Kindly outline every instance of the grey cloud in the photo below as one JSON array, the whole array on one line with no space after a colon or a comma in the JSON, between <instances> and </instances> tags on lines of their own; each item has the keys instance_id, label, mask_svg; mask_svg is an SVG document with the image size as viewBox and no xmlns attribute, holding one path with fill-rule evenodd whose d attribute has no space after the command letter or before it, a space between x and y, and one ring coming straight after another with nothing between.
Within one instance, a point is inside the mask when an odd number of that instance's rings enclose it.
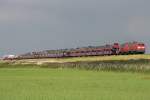
<instances>
[{"instance_id":1,"label":"grey cloud","mask_svg":"<svg viewBox=\"0 0 150 100\"><path fill-rule=\"evenodd\" d=\"M146 0L0 0L0 28L1 26L0 35L1 35L0 40L0 47L2 51L1 54L10 53L21 53L30 51L35 50L52 49L63 48L68 48L80 46L93 45L101 45L105 43L109 43L117 41L118 42L132 41L135 40L143 41L150 45L149 38L148 40L150 29L149 30L150 17L149 8L150 1Z\"/></svg>"}]
</instances>

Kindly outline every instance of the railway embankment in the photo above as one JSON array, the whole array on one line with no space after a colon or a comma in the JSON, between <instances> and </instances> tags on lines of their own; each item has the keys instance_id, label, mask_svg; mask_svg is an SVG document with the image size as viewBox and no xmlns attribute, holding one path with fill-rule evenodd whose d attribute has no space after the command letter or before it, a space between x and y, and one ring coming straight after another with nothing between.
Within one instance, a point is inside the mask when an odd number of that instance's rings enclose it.
<instances>
[{"instance_id":1,"label":"railway embankment","mask_svg":"<svg viewBox=\"0 0 150 100\"><path fill-rule=\"evenodd\" d=\"M17 60L1 61L0 66L0 68L36 68L60 68L58 69L66 68L83 69L89 70L104 71L123 71L140 72L150 72L150 55L120 55L116 56L100 56L86 57L68 58L53 58L47 59L31 59Z\"/></svg>"}]
</instances>

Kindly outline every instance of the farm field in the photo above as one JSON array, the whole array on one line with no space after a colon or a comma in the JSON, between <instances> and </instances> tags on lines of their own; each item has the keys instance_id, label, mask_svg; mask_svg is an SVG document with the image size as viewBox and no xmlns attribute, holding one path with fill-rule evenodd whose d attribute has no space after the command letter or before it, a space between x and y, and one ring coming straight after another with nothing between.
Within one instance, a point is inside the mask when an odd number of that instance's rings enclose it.
<instances>
[{"instance_id":1,"label":"farm field","mask_svg":"<svg viewBox=\"0 0 150 100\"><path fill-rule=\"evenodd\" d=\"M95 71L72 69L60 69L38 68L0 68L0 100L149 100L150 98L150 94L149 96L150 90L150 74L125 72L119 72Z\"/></svg>"}]
</instances>

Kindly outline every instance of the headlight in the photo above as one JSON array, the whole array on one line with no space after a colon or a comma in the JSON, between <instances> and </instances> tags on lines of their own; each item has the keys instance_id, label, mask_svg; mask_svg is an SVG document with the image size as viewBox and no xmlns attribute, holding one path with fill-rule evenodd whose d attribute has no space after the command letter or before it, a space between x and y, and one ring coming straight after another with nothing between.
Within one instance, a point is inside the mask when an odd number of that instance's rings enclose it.
<instances>
[{"instance_id":1,"label":"headlight","mask_svg":"<svg viewBox=\"0 0 150 100\"><path fill-rule=\"evenodd\" d=\"M143 45L142 47L140 46L136 48L141 49L145 49L145 47Z\"/></svg>"}]
</instances>

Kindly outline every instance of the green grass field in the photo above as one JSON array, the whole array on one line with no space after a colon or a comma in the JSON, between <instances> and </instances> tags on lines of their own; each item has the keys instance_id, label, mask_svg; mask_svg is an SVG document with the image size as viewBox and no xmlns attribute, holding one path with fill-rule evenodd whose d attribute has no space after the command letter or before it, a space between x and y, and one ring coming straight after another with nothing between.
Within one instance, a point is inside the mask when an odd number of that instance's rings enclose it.
<instances>
[{"instance_id":1,"label":"green grass field","mask_svg":"<svg viewBox=\"0 0 150 100\"><path fill-rule=\"evenodd\" d=\"M38 68L0 68L0 100L149 100L150 98L150 74L139 73L123 72L118 72L96 71L79 70L75 69L58 69Z\"/></svg>"},{"instance_id":2,"label":"green grass field","mask_svg":"<svg viewBox=\"0 0 150 100\"><path fill-rule=\"evenodd\" d=\"M0 61L0 100L149 100L150 98L150 55L122 55L118 56L105 56L85 57L69 58L47 59L34 59L6 61Z\"/></svg>"}]
</instances>

